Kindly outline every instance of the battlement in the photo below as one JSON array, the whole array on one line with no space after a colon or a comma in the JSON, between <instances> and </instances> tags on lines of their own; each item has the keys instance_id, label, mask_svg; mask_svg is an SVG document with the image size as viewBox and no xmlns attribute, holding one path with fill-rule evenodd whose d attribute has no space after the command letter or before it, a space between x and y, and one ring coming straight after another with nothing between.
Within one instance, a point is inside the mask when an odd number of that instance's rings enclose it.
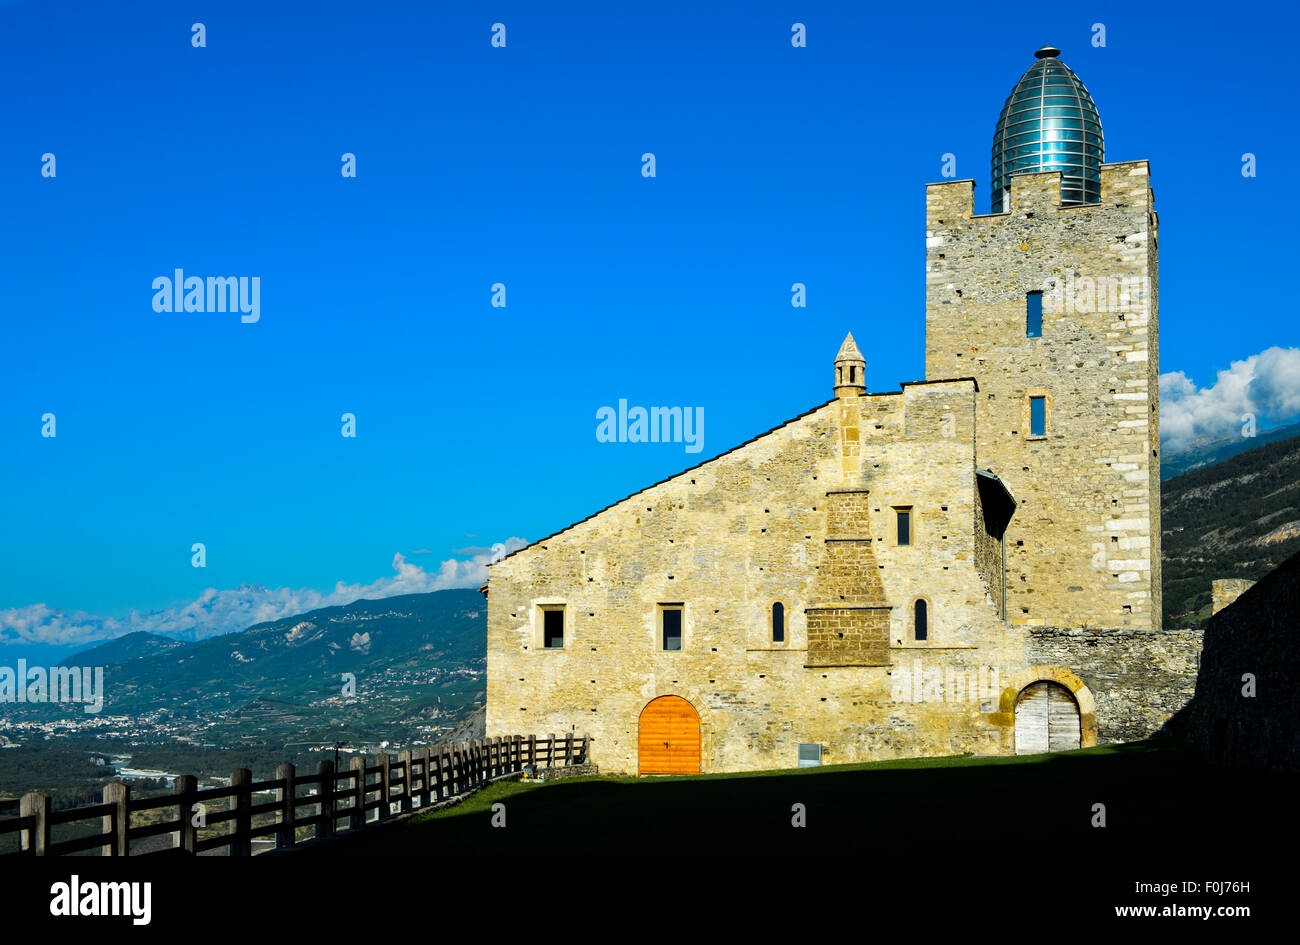
<instances>
[{"instance_id":1,"label":"battlement","mask_svg":"<svg viewBox=\"0 0 1300 945\"><path fill-rule=\"evenodd\" d=\"M1061 171L1046 171L1012 175L1007 211L999 213L976 214L974 203L975 180L969 179L931 183L926 186L927 227L933 229L958 221L989 220L1003 220L1017 214L1032 213L1075 213L1100 207L1151 210L1153 202L1149 181L1149 162L1144 160L1105 164L1101 165L1101 198L1099 203L1061 207Z\"/></svg>"}]
</instances>

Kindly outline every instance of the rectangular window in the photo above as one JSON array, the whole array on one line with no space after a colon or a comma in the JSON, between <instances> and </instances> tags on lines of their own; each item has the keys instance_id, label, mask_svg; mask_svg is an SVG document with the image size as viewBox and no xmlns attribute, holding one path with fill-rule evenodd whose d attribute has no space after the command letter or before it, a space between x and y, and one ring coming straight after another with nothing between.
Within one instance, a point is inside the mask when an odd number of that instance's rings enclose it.
<instances>
[{"instance_id":1,"label":"rectangular window","mask_svg":"<svg viewBox=\"0 0 1300 945\"><path fill-rule=\"evenodd\" d=\"M798 747L798 767L821 766L822 747L821 744L809 743L800 743Z\"/></svg>"},{"instance_id":2,"label":"rectangular window","mask_svg":"<svg viewBox=\"0 0 1300 945\"><path fill-rule=\"evenodd\" d=\"M897 544L900 546L908 546L912 544L912 512L910 507L896 509L897 523Z\"/></svg>"},{"instance_id":3,"label":"rectangular window","mask_svg":"<svg viewBox=\"0 0 1300 945\"><path fill-rule=\"evenodd\" d=\"M543 644L545 648L562 648L564 644L564 607L543 608Z\"/></svg>"},{"instance_id":4,"label":"rectangular window","mask_svg":"<svg viewBox=\"0 0 1300 945\"><path fill-rule=\"evenodd\" d=\"M1026 297L1027 304L1026 315L1026 337L1042 337L1042 292L1029 292Z\"/></svg>"},{"instance_id":5,"label":"rectangular window","mask_svg":"<svg viewBox=\"0 0 1300 945\"><path fill-rule=\"evenodd\" d=\"M1046 436L1046 398L1042 396L1031 396L1030 401L1030 436Z\"/></svg>"},{"instance_id":6,"label":"rectangular window","mask_svg":"<svg viewBox=\"0 0 1300 945\"><path fill-rule=\"evenodd\" d=\"M664 605L661 610L662 636L662 649L666 651L680 651L682 647L682 633L683 613L680 605Z\"/></svg>"}]
</instances>

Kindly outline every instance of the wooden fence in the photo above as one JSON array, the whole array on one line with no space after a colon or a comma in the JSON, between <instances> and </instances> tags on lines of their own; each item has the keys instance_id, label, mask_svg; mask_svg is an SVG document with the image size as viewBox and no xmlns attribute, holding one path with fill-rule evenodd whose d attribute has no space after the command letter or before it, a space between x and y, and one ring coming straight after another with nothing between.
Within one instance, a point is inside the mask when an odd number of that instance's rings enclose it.
<instances>
[{"instance_id":1,"label":"wooden fence","mask_svg":"<svg viewBox=\"0 0 1300 945\"><path fill-rule=\"evenodd\" d=\"M525 766L548 767L589 763L589 737L567 734L562 737L512 736L483 739L446 746L378 755L372 765L361 755L352 756L348 769L336 771L333 760L321 760L314 775L301 776L290 763L278 766L273 780L254 781L248 768L235 769L228 786L198 790L195 775L177 775L172 795L132 799L129 785L119 781L105 785L102 804L53 811L48 795L32 791L21 798L19 817L0 821L0 835L20 833L19 855L57 856L99 849L104 856L130 856L133 841L171 833L173 846L152 852L194 854L224 849L232 856L251 856L254 839L273 841L275 849L287 849L302 841L298 831L305 830L309 839L322 840L417 809L433 806L468 794L491 781L522 771ZM52 840L52 827L98 819L102 825L101 833L59 841ZM148 824L132 824L132 815L173 808L175 817ZM211 835L211 827L228 823L227 831ZM258 801L258 794L274 794L274 799ZM214 810L224 800L226 810Z\"/></svg>"}]
</instances>

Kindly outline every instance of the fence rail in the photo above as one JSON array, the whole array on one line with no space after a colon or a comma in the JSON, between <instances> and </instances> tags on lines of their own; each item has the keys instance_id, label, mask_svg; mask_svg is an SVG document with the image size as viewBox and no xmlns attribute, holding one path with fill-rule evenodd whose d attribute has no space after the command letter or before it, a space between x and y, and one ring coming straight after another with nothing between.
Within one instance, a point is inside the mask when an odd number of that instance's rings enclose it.
<instances>
[{"instance_id":1,"label":"fence rail","mask_svg":"<svg viewBox=\"0 0 1300 945\"><path fill-rule=\"evenodd\" d=\"M274 779L255 781L246 767L234 770L228 786L198 789L195 775L177 775L171 796L132 799L129 785L119 781L106 784L101 804L54 811L48 794L30 791L21 798L18 817L0 820L0 836L19 832L19 850L11 855L57 856L97 849L105 856L148 855L162 853L196 854L225 848L230 856L251 856L255 840L270 840L276 849L288 849L305 839L322 840L406 813L461 797L494 780L523 771L525 766L550 767L589 763L589 736L511 736L491 738L377 756L371 765L363 755L353 755L347 770L336 770L333 760L320 760L315 774L301 776L292 764L279 765ZM100 821L100 833L55 841L54 826ZM171 833L172 847L132 854L132 842ZM153 823L132 823L132 816L172 808L172 818ZM213 803L225 801L226 810L210 810ZM229 824L224 832L212 832L215 825Z\"/></svg>"}]
</instances>

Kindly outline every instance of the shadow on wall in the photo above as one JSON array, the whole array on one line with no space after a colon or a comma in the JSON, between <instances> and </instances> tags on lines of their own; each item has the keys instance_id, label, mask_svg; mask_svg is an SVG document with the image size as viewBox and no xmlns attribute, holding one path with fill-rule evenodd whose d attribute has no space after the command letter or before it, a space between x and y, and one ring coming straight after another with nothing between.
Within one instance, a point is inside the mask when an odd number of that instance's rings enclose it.
<instances>
[{"instance_id":1,"label":"shadow on wall","mask_svg":"<svg viewBox=\"0 0 1300 945\"><path fill-rule=\"evenodd\" d=\"M1181 731L1187 744L1213 762L1227 766L1300 770L1300 554L1296 554L1244 592L1232 604L1212 615L1206 628L1196 689L1192 701L1171 719L1163 730L1173 735Z\"/></svg>"}]
</instances>

